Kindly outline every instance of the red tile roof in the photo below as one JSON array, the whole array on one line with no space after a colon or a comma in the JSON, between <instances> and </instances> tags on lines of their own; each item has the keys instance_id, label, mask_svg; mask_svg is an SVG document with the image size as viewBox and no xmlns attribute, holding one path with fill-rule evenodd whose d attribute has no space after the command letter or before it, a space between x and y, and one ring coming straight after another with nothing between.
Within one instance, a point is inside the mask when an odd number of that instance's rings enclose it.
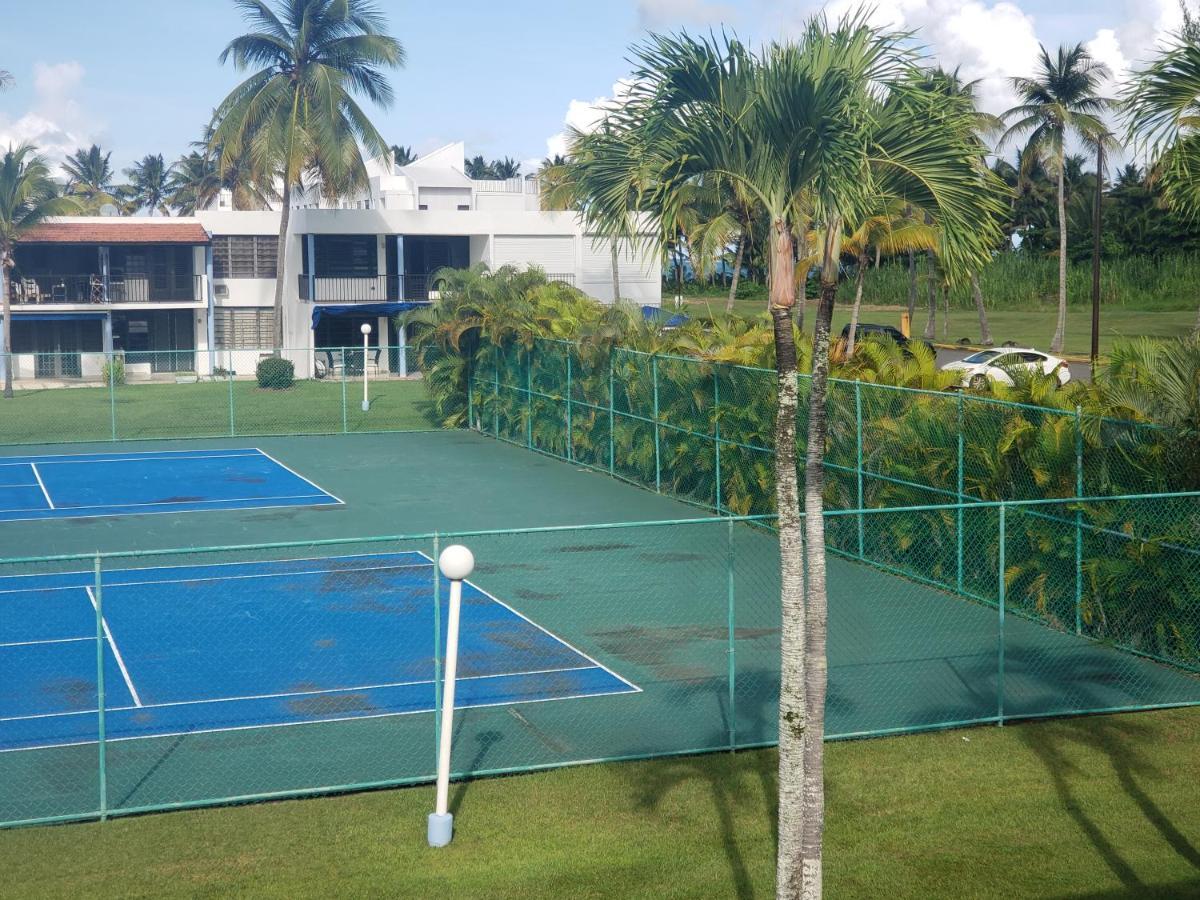
<instances>
[{"instance_id":1,"label":"red tile roof","mask_svg":"<svg viewBox=\"0 0 1200 900\"><path fill-rule=\"evenodd\" d=\"M46 222L35 227L21 239L21 243L118 244L209 244L210 236L199 223L175 222L168 219L136 222L98 218L96 222Z\"/></svg>"}]
</instances>

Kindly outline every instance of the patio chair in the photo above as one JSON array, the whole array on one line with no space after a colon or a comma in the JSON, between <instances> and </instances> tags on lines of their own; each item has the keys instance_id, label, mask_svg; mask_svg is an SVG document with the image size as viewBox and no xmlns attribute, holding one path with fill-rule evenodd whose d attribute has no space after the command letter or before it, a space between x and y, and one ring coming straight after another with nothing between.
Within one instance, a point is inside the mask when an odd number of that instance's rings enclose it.
<instances>
[{"instance_id":1,"label":"patio chair","mask_svg":"<svg viewBox=\"0 0 1200 900\"><path fill-rule=\"evenodd\" d=\"M315 362L315 375L319 379L329 376L335 376L343 372L345 368L343 350L325 350L317 352L317 358ZM323 354L325 358L323 362L320 357Z\"/></svg>"},{"instance_id":2,"label":"patio chair","mask_svg":"<svg viewBox=\"0 0 1200 900\"><path fill-rule=\"evenodd\" d=\"M36 281L30 278L23 278L21 282L23 292L26 302L37 303L41 302L41 296L39 287Z\"/></svg>"},{"instance_id":3,"label":"patio chair","mask_svg":"<svg viewBox=\"0 0 1200 900\"><path fill-rule=\"evenodd\" d=\"M365 363L365 368L368 370L369 374L378 375L381 366L379 366L382 353L382 348L376 348Z\"/></svg>"}]
</instances>

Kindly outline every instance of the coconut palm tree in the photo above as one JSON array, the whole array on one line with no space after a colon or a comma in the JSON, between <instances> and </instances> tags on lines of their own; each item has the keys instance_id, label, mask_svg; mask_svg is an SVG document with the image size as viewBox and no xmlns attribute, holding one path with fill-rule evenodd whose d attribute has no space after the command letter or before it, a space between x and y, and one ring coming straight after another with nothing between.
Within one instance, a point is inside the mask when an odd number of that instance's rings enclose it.
<instances>
[{"instance_id":1,"label":"coconut palm tree","mask_svg":"<svg viewBox=\"0 0 1200 900\"><path fill-rule=\"evenodd\" d=\"M129 180L128 184L121 186L118 191L129 213L145 209L152 214L159 213L170 216L168 201L170 189L168 184L172 169L166 165L162 154L149 154L129 168L125 169L124 173Z\"/></svg>"},{"instance_id":2,"label":"coconut palm tree","mask_svg":"<svg viewBox=\"0 0 1200 900\"><path fill-rule=\"evenodd\" d=\"M383 107L389 106L394 98L384 70L403 66L405 55L401 44L386 33L383 14L367 0L235 0L252 30L232 40L220 55L221 62L231 61L239 71L256 70L220 103L214 117L213 145L222 146L222 165L247 153L254 171L270 173L282 188L278 259L286 258L292 193L306 177L319 184L324 197L339 197L367 183L362 147L374 157L386 156L391 149L354 97L361 96ZM275 290L275 349L283 348L283 306L286 268L280 265Z\"/></svg>"},{"instance_id":3,"label":"coconut palm tree","mask_svg":"<svg viewBox=\"0 0 1200 900\"><path fill-rule=\"evenodd\" d=\"M1175 44L1165 48L1128 83L1122 98L1130 138L1148 151L1152 159L1151 173L1161 183L1164 199L1172 209L1194 220L1200 215L1200 33L1200 27L1190 20L1192 37L1185 32ZM1193 330L1200 334L1200 306Z\"/></svg>"},{"instance_id":4,"label":"coconut palm tree","mask_svg":"<svg viewBox=\"0 0 1200 900\"><path fill-rule=\"evenodd\" d=\"M0 359L4 372L3 397L13 398L12 374L11 309L9 277L14 265L14 250L21 238L47 218L76 212L79 206L73 198L60 196L57 184L52 178L46 161L27 143L8 149L0 160L0 313L2 317L2 343L0 347Z\"/></svg>"},{"instance_id":5,"label":"coconut palm tree","mask_svg":"<svg viewBox=\"0 0 1200 900\"><path fill-rule=\"evenodd\" d=\"M1059 47L1055 57L1042 45L1035 77L1013 77L1012 84L1021 102L1004 113L1003 118L1009 127L1000 140L1002 145L1016 136L1029 133L1022 162L1037 160L1047 166L1057 178L1059 252L1059 289L1057 322L1050 350L1059 353L1064 344L1067 309L1067 230L1066 211L1067 143L1071 136L1093 145L1104 141L1107 129L1101 117L1110 102L1099 94L1102 82L1111 75L1108 68L1093 58L1080 43L1072 47Z\"/></svg>"},{"instance_id":6,"label":"coconut palm tree","mask_svg":"<svg viewBox=\"0 0 1200 900\"><path fill-rule=\"evenodd\" d=\"M819 896L824 802L822 764L826 675L825 646L827 611L823 508L830 325L837 291L844 221L855 221L880 203L908 204L930 216L940 235L939 254L951 275L980 267L997 235L992 217L1003 205L959 105L918 90L916 58L904 48L908 35L875 30L859 16L831 25L822 17L809 21L795 41L752 51L734 37L652 36L633 50L633 89L584 144L610 143L580 174L580 190L599 211L592 218L611 234L628 233L631 206L659 226L675 220L696 179L721 176L738 180L769 215L770 293L778 389L775 428L775 495L781 555L781 642L779 839L777 892L780 897ZM823 234L820 262L821 284L809 388L803 534L810 552L803 554L796 449L796 417L799 393L793 310L796 304L796 251L816 223Z\"/></svg>"},{"instance_id":7,"label":"coconut palm tree","mask_svg":"<svg viewBox=\"0 0 1200 900\"><path fill-rule=\"evenodd\" d=\"M409 165L416 161L417 157L410 146L404 146L393 144L390 149L393 161L395 165L401 167Z\"/></svg>"},{"instance_id":8,"label":"coconut palm tree","mask_svg":"<svg viewBox=\"0 0 1200 900\"><path fill-rule=\"evenodd\" d=\"M167 184L169 203L183 215L193 215L196 211L209 208L219 195L223 184L217 161L213 154L195 149L172 165Z\"/></svg>"},{"instance_id":9,"label":"coconut palm tree","mask_svg":"<svg viewBox=\"0 0 1200 900\"><path fill-rule=\"evenodd\" d=\"M97 212L102 205L108 203L117 204L113 182L114 173L110 164L111 152L104 152L99 145L93 144L88 149L80 148L66 158L62 167L68 178L66 192L77 199L81 208L90 212Z\"/></svg>"},{"instance_id":10,"label":"coconut palm tree","mask_svg":"<svg viewBox=\"0 0 1200 900\"><path fill-rule=\"evenodd\" d=\"M492 161L489 166L491 177L497 180L505 180L519 178L521 174L521 167L520 162L506 156L505 158Z\"/></svg>"},{"instance_id":11,"label":"coconut palm tree","mask_svg":"<svg viewBox=\"0 0 1200 900\"><path fill-rule=\"evenodd\" d=\"M11 73L6 70L0 69L0 91L10 87L14 84L15 80Z\"/></svg>"}]
</instances>

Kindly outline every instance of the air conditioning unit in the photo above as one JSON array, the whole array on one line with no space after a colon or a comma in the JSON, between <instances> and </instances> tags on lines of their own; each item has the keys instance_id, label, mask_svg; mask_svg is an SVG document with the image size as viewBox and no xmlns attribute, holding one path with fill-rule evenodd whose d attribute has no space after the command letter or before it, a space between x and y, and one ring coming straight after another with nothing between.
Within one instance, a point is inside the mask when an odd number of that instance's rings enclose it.
<instances>
[{"instance_id":1,"label":"air conditioning unit","mask_svg":"<svg viewBox=\"0 0 1200 900\"><path fill-rule=\"evenodd\" d=\"M229 293L228 285L221 283L214 283L214 296L218 299L228 299Z\"/></svg>"}]
</instances>

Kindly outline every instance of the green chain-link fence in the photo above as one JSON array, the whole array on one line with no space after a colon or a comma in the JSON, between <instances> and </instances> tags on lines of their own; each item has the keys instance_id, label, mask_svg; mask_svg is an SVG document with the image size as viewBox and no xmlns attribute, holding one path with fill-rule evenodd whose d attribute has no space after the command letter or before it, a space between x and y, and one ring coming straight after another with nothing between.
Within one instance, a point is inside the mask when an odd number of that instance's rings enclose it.
<instances>
[{"instance_id":1,"label":"green chain-link fence","mask_svg":"<svg viewBox=\"0 0 1200 900\"><path fill-rule=\"evenodd\" d=\"M468 544L479 562L465 600L453 769L459 776L524 771L564 764L756 746L774 742L779 679L778 544L768 519L724 518L3 561L1 565L0 822L10 824L53 821L428 781L434 775L440 658L447 592L431 561L449 541ZM1200 702L1198 494L1071 501L958 504L829 513L829 734L835 739L1039 716L1148 708Z\"/></svg>"},{"instance_id":2,"label":"green chain-link fence","mask_svg":"<svg viewBox=\"0 0 1200 900\"><path fill-rule=\"evenodd\" d=\"M260 384L258 366L276 353L270 350L223 350L13 354L9 362L0 356L0 372L8 362L14 373L14 398L0 406L0 443L9 445L206 437L354 433L434 429L428 395L407 347L371 346L365 354L360 346L278 351L278 355L291 365L292 381L268 378L268 385ZM367 409L363 409L364 379L367 383Z\"/></svg>"}]
</instances>

